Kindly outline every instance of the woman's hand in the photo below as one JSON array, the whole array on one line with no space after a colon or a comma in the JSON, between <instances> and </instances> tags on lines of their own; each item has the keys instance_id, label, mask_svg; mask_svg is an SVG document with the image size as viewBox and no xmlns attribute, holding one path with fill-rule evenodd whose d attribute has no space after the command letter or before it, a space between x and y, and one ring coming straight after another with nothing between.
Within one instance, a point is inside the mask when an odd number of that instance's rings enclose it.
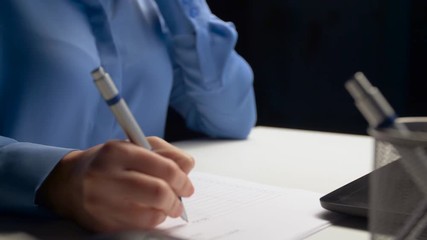
<instances>
[{"instance_id":1,"label":"woman's hand","mask_svg":"<svg viewBox=\"0 0 427 240\"><path fill-rule=\"evenodd\" d=\"M193 185L187 175L194 166L194 161L192 157L176 147L157 137L149 137L148 140L153 147L152 152L126 141L112 141L96 146L84 151L73 151L66 155L55 168L44 182L38 193L42 204L63 216L74 220L88 229L99 232L108 232L152 228L164 221L166 217L180 217L184 207L177 196L190 197L194 191Z\"/></svg>"}]
</instances>

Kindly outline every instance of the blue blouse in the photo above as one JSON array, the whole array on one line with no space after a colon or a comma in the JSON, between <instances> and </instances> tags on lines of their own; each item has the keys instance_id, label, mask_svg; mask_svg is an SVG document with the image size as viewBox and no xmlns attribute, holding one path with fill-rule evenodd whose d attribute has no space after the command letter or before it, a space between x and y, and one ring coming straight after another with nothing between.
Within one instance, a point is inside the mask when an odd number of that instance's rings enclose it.
<instances>
[{"instance_id":1,"label":"blue blouse","mask_svg":"<svg viewBox=\"0 0 427 240\"><path fill-rule=\"evenodd\" d=\"M189 128L202 132L212 137L245 138L256 122L256 114L253 87L253 75L250 67L234 50L237 34L232 24L221 21L210 12L205 0L1 0L0 5L0 197L0 211L18 211L28 213L35 212L38 208L34 201L35 193L48 174L62 157L72 149L84 149L111 139L124 139L124 135L91 79L91 71L101 65L109 72L142 128L147 135L163 136L168 105L172 107L183 116Z\"/></svg>"}]
</instances>

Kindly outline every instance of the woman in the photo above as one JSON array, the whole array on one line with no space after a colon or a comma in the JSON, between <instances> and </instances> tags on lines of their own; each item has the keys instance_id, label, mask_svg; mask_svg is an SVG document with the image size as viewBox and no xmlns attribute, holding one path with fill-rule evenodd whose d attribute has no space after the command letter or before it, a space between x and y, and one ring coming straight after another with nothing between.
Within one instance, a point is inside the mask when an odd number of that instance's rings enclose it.
<instances>
[{"instance_id":1,"label":"woman","mask_svg":"<svg viewBox=\"0 0 427 240\"><path fill-rule=\"evenodd\" d=\"M184 209L177 196L189 197L194 190L187 175L194 165L192 157L162 140L168 106L174 108L185 120L188 127L211 137L232 138L245 138L255 123L256 115L252 84L253 76L250 67L234 50L237 35L232 25L222 21L212 15L205 0L47 0L42 1L6 0L0 2L0 50L2 54L0 68L0 210L31 213L48 209L60 215L74 220L89 229L104 232L154 227L167 217L178 217ZM153 151L149 151L122 140L125 136L92 82L90 72L101 65L112 77L142 128L149 137Z\"/></svg>"}]
</instances>

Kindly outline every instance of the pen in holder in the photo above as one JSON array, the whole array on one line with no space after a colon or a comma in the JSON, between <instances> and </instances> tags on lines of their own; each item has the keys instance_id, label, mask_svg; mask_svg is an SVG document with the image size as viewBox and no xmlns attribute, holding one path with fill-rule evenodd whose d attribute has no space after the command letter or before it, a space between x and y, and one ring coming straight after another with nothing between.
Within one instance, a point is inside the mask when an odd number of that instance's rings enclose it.
<instances>
[{"instance_id":1,"label":"pen in holder","mask_svg":"<svg viewBox=\"0 0 427 240\"><path fill-rule=\"evenodd\" d=\"M371 128L368 132L375 140L375 156L374 163L376 169L390 165L395 165L392 171L377 171L381 174L372 174L370 179L369 220L369 229L372 234L372 239L377 240L402 239L427 239L427 230L425 229L427 225L427 182L421 179L416 178L417 173L406 166L407 162L416 159L424 161L427 165L427 158L423 155L412 156L427 149L427 118L417 117L419 118L401 118L397 119L398 122L404 124L408 129L404 135L398 131L384 130ZM425 171L421 165L417 171Z\"/></svg>"}]
</instances>

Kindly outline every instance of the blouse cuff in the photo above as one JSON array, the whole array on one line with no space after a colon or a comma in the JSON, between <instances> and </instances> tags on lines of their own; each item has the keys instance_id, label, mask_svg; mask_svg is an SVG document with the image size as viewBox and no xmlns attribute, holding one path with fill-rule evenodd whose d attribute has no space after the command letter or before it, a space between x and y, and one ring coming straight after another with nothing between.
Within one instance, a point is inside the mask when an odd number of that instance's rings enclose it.
<instances>
[{"instance_id":1,"label":"blouse cuff","mask_svg":"<svg viewBox=\"0 0 427 240\"><path fill-rule=\"evenodd\" d=\"M0 202L0 211L6 211L24 213L34 213L40 210L35 203L36 192L46 178L63 156L72 151L72 149L52 147L43 145L19 142L15 142L2 147L0 150L0 159L2 159L0 166L0 198L3 198Z\"/></svg>"}]
</instances>

